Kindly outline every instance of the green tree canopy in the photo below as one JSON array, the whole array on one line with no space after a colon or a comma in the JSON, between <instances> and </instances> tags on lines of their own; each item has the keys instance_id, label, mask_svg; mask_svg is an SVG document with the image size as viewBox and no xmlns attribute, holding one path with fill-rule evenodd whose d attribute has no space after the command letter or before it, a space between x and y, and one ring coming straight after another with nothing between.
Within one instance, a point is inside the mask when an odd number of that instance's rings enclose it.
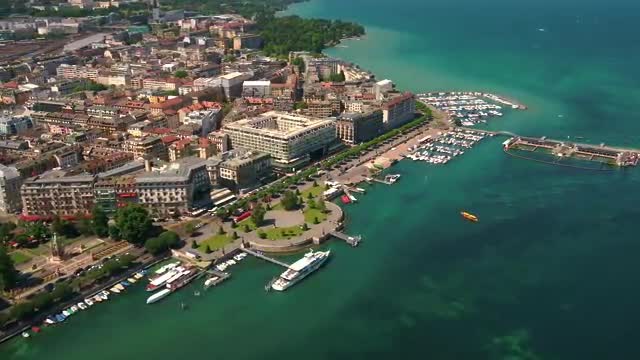
<instances>
[{"instance_id":1,"label":"green tree canopy","mask_svg":"<svg viewBox=\"0 0 640 360\"><path fill-rule=\"evenodd\" d=\"M155 255L159 254L166 251L171 248L174 248L178 246L180 242L180 238L175 232L169 231L165 231L157 237L151 238L147 240L144 245L146 250Z\"/></svg>"},{"instance_id":2,"label":"green tree canopy","mask_svg":"<svg viewBox=\"0 0 640 360\"><path fill-rule=\"evenodd\" d=\"M289 211L292 210L296 209L298 205L298 198L294 192L290 191L285 191L282 196L281 203L284 209Z\"/></svg>"},{"instance_id":3,"label":"green tree canopy","mask_svg":"<svg viewBox=\"0 0 640 360\"><path fill-rule=\"evenodd\" d=\"M115 216L115 222L120 234L120 237L125 240L134 244L143 244L148 237L152 229L152 221L146 209L138 205L130 204L117 210Z\"/></svg>"},{"instance_id":4,"label":"green tree canopy","mask_svg":"<svg viewBox=\"0 0 640 360\"><path fill-rule=\"evenodd\" d=\"M101 237L105 237L109 235L108 217L103 209L99 205L95 205L92 210L92 217L91 226L93 231L97 236Z\"/></svg>"},{"instance_id":5,"label":"green tree canopy","mask_svg":"<svg viewBox=\"0 0 640 360\"><path fill-rule=\"evenodd\" d=\"M6 251L6 249L4 246L0 246L0 291L11 289L15 287L18 275L13 262L11 258Z\"/></svg>"},{"instance_id":6,"label":"green tree canopy","mask_svg":"<svg viewBox=\"0 0 640 360\"><path fill-rule=\"evenodd\" d=\"M177 70L174 74L175 77L178 78L186 78L188 76L188 72L185 70L184 70L180 69L182 70Z\"/></svg>"},{"instance_id":7,"label":"green tree canopy","mask_svg":"<svg viewBox=\"0 0 640 360\"><path fill-rule=\"evenodd\" d=\"M251 218L254 224L259 227L263 224L266 211L262 204L258 203L252 211Z\"/></svg>"}]
</instances>

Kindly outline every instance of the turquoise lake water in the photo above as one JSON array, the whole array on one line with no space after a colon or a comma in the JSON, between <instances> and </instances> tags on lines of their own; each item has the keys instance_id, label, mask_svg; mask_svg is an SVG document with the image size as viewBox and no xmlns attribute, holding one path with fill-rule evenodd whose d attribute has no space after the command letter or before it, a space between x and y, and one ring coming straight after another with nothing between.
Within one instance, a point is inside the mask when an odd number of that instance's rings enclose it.
<instances>
[{"instance_id":1,"label":"turquoise lake water","mask_svg":"<svg viewBox=\"0 0 640 360\"><path fill-rule=\"evenodd\" d=\"M501 150L501 138L484 140L461 158L441 167L403 161L391 170L404 176L395 186L374 185L356 204L347 206L348 232L362 235L365 241L355 250L340 242L329 242L333 256L324 268L283 294L265 293L262 286L282 269L252 258L232 269L233 279L197 297L193 295L198 283L154 305L144 305L146 294L141 287L76 317L27 341L19 338L0 347L0 359L188 359L211 358L252 359L380 359L413 358L442 360L513 359L640 359L636 343L640 320L637 259L640 248L637 232L640 175L636 168L611 172L588 172L533 163L506 156ZM366 38L347 42L327 53L356 63L415 92L434 90L485 90L507 95L527 105L530 109L493 120L488 127L550 137L583 136L588 142L640 147L640 89L640 48L637 43L639 3L616 0L605 2L564 0L514 2L498 0L475 1L361 0L317 0L292 7L290 11L306 16L340 18L358 21L367 27ZM481 217L477 225L460 220L458 212L465 208ZM180 310L180 302L188 303L189 310Z\"/></svg>"}]
</instances>

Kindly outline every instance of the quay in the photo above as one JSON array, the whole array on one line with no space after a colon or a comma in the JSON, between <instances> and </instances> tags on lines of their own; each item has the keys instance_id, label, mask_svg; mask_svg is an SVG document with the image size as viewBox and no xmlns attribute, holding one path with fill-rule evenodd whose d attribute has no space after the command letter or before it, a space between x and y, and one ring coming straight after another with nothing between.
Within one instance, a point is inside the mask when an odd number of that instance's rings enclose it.
<instances>
[{"instance_id":1,"label":"quay","mask_svg":"<svg viewBox=\"0 0 640 360\"><path fill-rule=\"evenodd\" d=\"M216 286L222 282L230 278L231 274L224 272L219 271L213 268L212 268L205 270L204 274L205 273L218 278L214 281L214 282L207 286L205 286L205 289L209 287Z\"/></svg>"},{"instance_id":2,"label":"quay","mask_svg":"<svg viewBox=\"0 0 640 360\"><path fill-rule=\"evenodd\" d=\"M368 182L376 182L381 183L387 185L392 185L392 183L388 181L382 179L372 178L367 177L365 180Z\"/></svg>"},{"instance_id":3,"label":"quay","mask_svg":"<svg viewBox=\"0 0 640 360\"><path fill-rule=\"evenodd\" d=\"M344 241L353 247L355 247L359 245L359 243L362 239L360 235L352 236L343 233L338 231L333 231L329 233L329 234L335 237Z\"/></svg>"},{"instance_id":4,"label":"quay","mask_svg":"<svg viewBox=\"0 0 640 360\"><path fill-rule=\"evenodd\" d=\"M258 252L254 252L254 251L244 247L240 247L239 249L244 252L248 254L264 260L283 267L287 268L291 265L288 264L275 259Z\"/></svg>"}]
</instances>

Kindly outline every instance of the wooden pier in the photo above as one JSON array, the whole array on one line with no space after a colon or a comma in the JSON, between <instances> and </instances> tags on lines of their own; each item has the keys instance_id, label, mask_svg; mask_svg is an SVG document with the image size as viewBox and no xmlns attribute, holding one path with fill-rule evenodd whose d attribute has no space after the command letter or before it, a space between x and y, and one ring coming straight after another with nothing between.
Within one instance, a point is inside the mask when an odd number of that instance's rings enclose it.
<instances>
[{"instance_id":1,"label":"wooden pier","mask_svg":"<svg viewBox=\"0 0 640 360\"><path fill-rule=\"evenodd\" d=\"M329 233L329 234L335 237L344 241L353 247L355 247L359 245L359 243L362 239L360 235L352 236L343 233L338 231L333 231Z\"/></svg>"},{"instance_id":2,"label":"wooden pier","mask_svg":"<svg viewBox=\"0 0 640 360\"><path fill-rule=\"evenodd\" d=\"M242 247L240 247L240 250L248 254L264 260L283 267L287 268L291 265L288 264L275 259L267 256L261 253Z\"/></svg>"}]
</instances>

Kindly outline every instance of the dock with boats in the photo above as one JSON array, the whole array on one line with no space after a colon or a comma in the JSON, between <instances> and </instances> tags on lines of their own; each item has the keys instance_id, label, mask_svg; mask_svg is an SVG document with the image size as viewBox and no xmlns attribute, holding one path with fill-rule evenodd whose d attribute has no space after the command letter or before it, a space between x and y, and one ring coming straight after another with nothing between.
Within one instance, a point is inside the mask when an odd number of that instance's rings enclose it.
<instances>
[{"instance_id":1,"label":"dock with boats","mask_svg":"<svg viewBox=\"0 0 640 360\"><path fill-rule=\"evenodd\" d=\"M493 136L493 133L489 133L468 129L458 128L437 137L426 137L419 140L419 143L409 148L409 152L404 157L416 161L423 161L431 164L442 165L447 163L456 157L464 154L466 150L470 149L477 143L487 136Z\"/></svg>"},{"instance_id":2,"label":"dock with boats","mask_svg":"<svg viewBox=\"0 0 640 360\"><path fill-rule=\"evenodd\" d=\"M471 126L482 123L486 123L489 118L494 117L503 117L505 109L525 110L526 107L513 101L494 94L481 92L460 92L452 91L450 92L438 92L419 94L417 96L418 100L425 104L447 113L448 115L457 120L464 126Z\"/></svg>"}]
</instances>

